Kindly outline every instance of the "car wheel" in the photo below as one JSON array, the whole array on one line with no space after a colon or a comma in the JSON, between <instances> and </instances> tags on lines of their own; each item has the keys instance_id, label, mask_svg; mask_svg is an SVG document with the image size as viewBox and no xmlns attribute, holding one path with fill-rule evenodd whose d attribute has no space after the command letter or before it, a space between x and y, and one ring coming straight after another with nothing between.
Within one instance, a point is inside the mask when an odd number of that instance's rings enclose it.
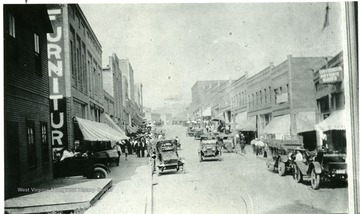
<instances>
[{"instance_id":1,"label":"car wheel","mask_svg":"<svg viewBox=\"0 0 360 214\"><path fill-rule=\"evenodd\" d=\"M94 167L93 174L93 178L98 179L106 178L107 177L107 173L105 169L97 167L95 169Z\"/></svg>"},{"instance_id":2,"label":"car wheel","mask_svg":"<svg viewBox=\"0 0 360 214\"><path fill-rule=\"evenodd\" d=\"M299 166L294 166L293 171L293 177L297 183L301 183L303 178L302 179L302 174L299 168L297 167Z\"/></svg>"},{"instance_id":3,"label":"car wheel","mask_svg":"<svg viewBox=\"0 0 360 214\"><path fill-rule=\"evenodd\" d=\"M315 169L312 169L311 174L311 187L315 190L319 189L320 185L320 174L317 174L315 171Z\"/></svg>"},{"instance_id":4,"label":"car wheel","mask_svg":"<svg viewBox=\"0 0 360 214\"><path fill-rule=\"evenodd\" d=\"M280 176L284 176L286 171L284 170L286 170L285 163L281 162L279 162L278 165L278 173Z\"/></svg>"}]
</instances>

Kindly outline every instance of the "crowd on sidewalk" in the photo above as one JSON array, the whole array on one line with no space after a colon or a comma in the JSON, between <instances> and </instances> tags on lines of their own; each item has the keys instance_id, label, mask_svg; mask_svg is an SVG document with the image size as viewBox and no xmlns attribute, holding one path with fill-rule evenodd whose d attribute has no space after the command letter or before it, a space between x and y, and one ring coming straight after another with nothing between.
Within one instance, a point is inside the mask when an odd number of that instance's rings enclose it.
<instances>
[{"instance_id":1,"label":"crowd on sidewalk","mask_svg":"<svg viewBox=\"0 0 360 214\"><path fill-rule=\"evenodd\" d=\"M262 157L267 158L268 152L268 146L266 142L265 143L261 137L260 139L256 137L250 141L250 144L252 149L252 153L256 155L258 157ZM240 132L236 134L234 138L234 146L237 154L240 148L240 153L244 155L246 154L246 142L245 137L243 133Z\"/></svg>"}]
</instances>

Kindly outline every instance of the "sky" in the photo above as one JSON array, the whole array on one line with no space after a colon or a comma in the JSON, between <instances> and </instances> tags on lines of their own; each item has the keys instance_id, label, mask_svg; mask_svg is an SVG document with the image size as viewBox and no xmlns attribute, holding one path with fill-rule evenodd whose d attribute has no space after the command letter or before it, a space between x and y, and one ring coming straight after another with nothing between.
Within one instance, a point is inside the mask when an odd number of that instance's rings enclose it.
<instances>
[{"instance_id":1,"label":"sky","mask_svg":"<svg viewBox=\"0 0 360 214\"><path fill-rule=\"evenodd\" d=\"M342 34L342 20L341 3L329 2L329 25L324 29L326 9L326 2L312 3L233 3L221 4L217 3L199 4L94 4L79 4L102 46L103 56L103 66L108 65L108 56L115 52L120 59L128 58L134 70L135 82L143 83L143 97L145 106L155 108L176 103L191 103L191 88L196 81L207 80L236 80L247 72L251 76L266 68L272 62L277 65L284 61L290 54L295 57L334 56L342 50L343 41Z\"/></svg>"}]
</instances>

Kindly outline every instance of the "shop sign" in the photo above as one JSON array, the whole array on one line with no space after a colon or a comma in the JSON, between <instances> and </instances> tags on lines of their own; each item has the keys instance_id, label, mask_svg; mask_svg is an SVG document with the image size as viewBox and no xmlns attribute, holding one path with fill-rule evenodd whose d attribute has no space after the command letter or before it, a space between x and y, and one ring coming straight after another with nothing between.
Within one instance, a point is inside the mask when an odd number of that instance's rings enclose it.
<instances>
[{"instance_id":1,"label":"shop sign","mask_svg":"<svg viewBox=\"0 0 360 214\"><path fill-rule=\"evenodd\" d=\"M50 86L50 114L52 146L54 150L61 148L67 147L67 136L66 109L65 86L65 79L63 70L64 66L63 58L64 59L62 34L63 36L61 9L49 9L48 12L54 31L55 32L47 35L48 47L48 71Z\"/></svg>"},{"instance_id":2,"label":"shop sign","mask_svg":"<svg viewBox=\"0 0 360 214\"><path fill-rule=\"evenodd\" d=\"M342 81L341 77L342 67L332 67L334 68L323 69L319 71L319 80L320 84L333 83Z\"/></svg>"},{"instance_id":3,"label":"shop sign","mask_svg":"<svg viewBox=\"0 0 360 214\"><path fill-rule=\"evenodd\" d=\"M276 96L276 104L284 103L288 102L288 93L282 93L284 94L280 94Z\"/></svg>"}]
</instances>

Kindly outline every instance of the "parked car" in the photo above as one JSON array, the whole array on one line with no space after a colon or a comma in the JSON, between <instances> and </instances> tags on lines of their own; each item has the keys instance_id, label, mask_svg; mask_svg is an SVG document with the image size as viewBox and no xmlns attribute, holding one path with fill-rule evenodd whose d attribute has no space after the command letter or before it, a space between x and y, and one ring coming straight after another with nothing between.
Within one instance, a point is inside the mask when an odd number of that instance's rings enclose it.
<instances>
[{"instance_id":1,"label":"parked car","mask_svg":"<svg viewBox=\"0 0 360 214\"><path fill-rule=\"evenodd\" d=\"M230 134L226 134L222 133L218 135L217 136L218 141L222 148L226 149L227 152L233 152L235 148L234 140L234 136Z\"/></svg>"},{"instance_id":2,"label":"parked car","mask_svg":"<svg viewBox=\"0 0 360 214\"><path fill-rule=\"evenodd\" d=\"M275 171L277 169L279 176L283 176L287 174L291 174L293 172L292 167L293 167L292 163L294 156L298 150L304 151L303 145L300 141L296 140L277 140L273 139L268 141L268 150L270 158L269 157L266 163L267 167Z\"/></svg>"},{"instance_id":3,"label":"parked car","mask_svg":"<svg viewBox=\"0 0 360 214\"><path fill-rule=\"evenodd\" d=\"M196 131L195 129L194 136L195 141L196 140L200 140L200 138L204 133L203 129L197 129Z\"/></svg>"},{"instance_id":4,"label":"parked car","mask_svg":"<svg viewBox=\"0 0 360 214\"><path fill-rule=\"evenodd\" d=\"M96 178L94 179L106 178L108 174L110 171L108 167L102 163L95 157L91 155L90 156L84 157L72 157L66 158L62 160L58 160L53 163L54 177L57 178L64 177L79 176L83 176L89 178Z\"/></svg>"},{"instance_id":5,"label":"parked car","mask_svg":"<svg viewBox=\"0 0 360 214\"><path fill-rule=\"evenodd\" d=\"M200 148L198 152L199 156L199 161L201 162L208 159L218 159L220 162L222 159L222 150L220 145L218 141L216 140L203 140L201 141L200 142Z\"/></svg>"},{"instance_id":6,"label":"parked car","mask_svg":"<svg viewBox=\"0 0 360 214\"><path fill-rule=\"evenodd\" d=\"M108 150L101 151L94 153L94 154L97 159L99 159L99 162L107 166L109 166L111 163L115 163L118 167L119 165L119 161L120 157L117 152L116 149L110 149Z\"/></svg>"},{"instance_id":7,"label":"parked car","mask_svg":"<svg viewBox=\"0 0 360 214\"><path fill-rule=\"evenodd\" d=\"M98 159L98 162L108 166L112 163L115 163L118 167L119 160L120 158L115 148L113 148L111 142L109 141L83 141L80 146L83 152L90 151L94 154L94 157Z\"/></svg>"},{"instance_id":8,"label":"parked car","mask_svg":"<svg viewBox=\"0 0 360 214\"><path fill-rule=\"evenodd\" d=\"M187 128L187 131L186 136L193 137L194 135L194 127L191 127L191 126Z\"/></svg>"},{"instance_id":9,"label":"parked car","mask_svg":"<svg viewBox=\"0 0 360 214\"><path fill-rule=\"evenodd\" d=\"M323 149L316 150L313 152L309 152L307 151L303 153L303 161L294 161L293 172L294 179L299 183L303 181L305 177L306 178L310 178L311 186L314 190L319 189L322 183L334 181L338 180L347 182L347 173L346 154L342 154L335 151L329 151L323 148Z\"/></svg>"}]
</instances>

